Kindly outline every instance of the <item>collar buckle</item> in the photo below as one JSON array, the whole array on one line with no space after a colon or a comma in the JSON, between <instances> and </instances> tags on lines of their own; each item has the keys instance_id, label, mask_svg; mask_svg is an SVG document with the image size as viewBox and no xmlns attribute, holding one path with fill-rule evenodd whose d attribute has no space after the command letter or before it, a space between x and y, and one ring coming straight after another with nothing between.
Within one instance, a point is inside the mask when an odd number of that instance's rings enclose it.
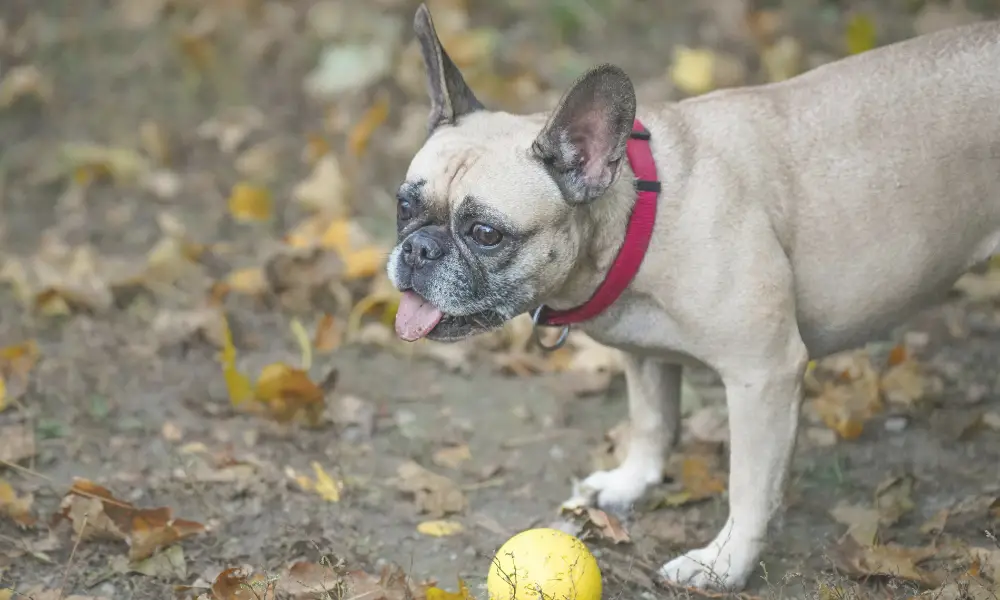
<instances>
[{"instance_id":1,"label":"collar buckle","mask_svg":"<svg viewBox=\"0 0 1000 600\"><path fill-rule=\"evenodd\" d=\"M541 340L540 327L551 327L543 322L542 317L546 305L539 305L532 314L532 321L533 325L532 332L532 336L533 340L538 347L544 351L549 352L557 350L565 345L569 335L571 327L570 324L562 325L559 337L554 344L548 346Z\"/></svg>"}]
</instances>

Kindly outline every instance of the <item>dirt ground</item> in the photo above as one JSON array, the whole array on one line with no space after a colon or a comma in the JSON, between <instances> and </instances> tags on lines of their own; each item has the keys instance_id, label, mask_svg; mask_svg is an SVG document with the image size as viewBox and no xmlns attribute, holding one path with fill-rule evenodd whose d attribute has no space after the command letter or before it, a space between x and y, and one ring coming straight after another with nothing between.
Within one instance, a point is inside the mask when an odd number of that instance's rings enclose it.
<instances>
[{"instance_id":1,"label":"dirt ground","mask_svg":"<svg viewBox=\"0 0 1000 600\"><path fill-rule=\"evenodd\" d=\"M522 321L500 335L455 346L398 344L384 323L393 308L380 263L393 240L394 190L423 134L427 104L410 28L415 2L396 0L5 0L0 10L0 378L0 598L144 598L251 598L248 591L207 590L221 570L236 567L276 575L279 597L403 598L400 585L382 580L377 593L294 591L288 567L296 562L373 575L396 564L414 580L454 590L460 577L480 599L491 557L502 542L522 529L555 524L581 536L595 552L605 577L604 598L671 598L696 594L659 585L653 574L664 561L710 540L725 519L724 396L712 373L688 372L684 410L693 417L666 479L632 515L559 514L574 479L620 457L625 388L613 354L576 336L571 349L547 357L528 346ZM938 597L996 598L991 568L1000 575L1000 546L992 532L1000 522L1000 330L998 276L989 269L965 278L953 298L857 354L834 357L816 367L786 506L748 593L762 597L903 598L931 588ZM622 65L635 80L641 103L677 99L715 87L775 80L860 49L997 13L996 3L775 1L750 8L735 1L554 0L550 2L443 0L429 3L447 47L483 101L504 110L544 110L586 66L606 61ZM235 406L221 363L223 314L231 330L236 368L251 379L273 363L300 364L299 324L311 343L308 384ZM313 423L280 422L276 401L324 407ZM169 523L156 506L205 527ZM103 501L96 483L115 495Z\"/></svg>"}]
</instances>

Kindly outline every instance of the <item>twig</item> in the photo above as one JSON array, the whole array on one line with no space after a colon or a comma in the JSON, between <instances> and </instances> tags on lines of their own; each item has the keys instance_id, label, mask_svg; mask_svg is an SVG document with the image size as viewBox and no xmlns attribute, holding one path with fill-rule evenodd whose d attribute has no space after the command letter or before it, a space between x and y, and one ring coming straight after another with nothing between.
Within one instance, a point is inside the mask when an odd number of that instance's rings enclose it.
<instances>
[{"instance_id":1,"label":"twig","mask_svg":"<svg viewBox=\"0 0 1000 600\"><path fill-rule=\"evenodd\" d=\"M65 592L65 588L69 573L78 547L82 539L83 534L87 526L89 518L89 512L84 515L83 523L78 534L70 555L64 568L64 571L60 585L58 600L63 600Z\"/></svg>"},{"instance_id":2,"label":"twig","mask_svg":"<svg viewBox=\"0 0 1000 600\"><path fill-rule=\"evenodd\" d=\"M2 459L0 459L0 465L16 470L22 473L46 480L50 483L55 483L50 477L33 470Z\"/></svg>"}]
</instances>

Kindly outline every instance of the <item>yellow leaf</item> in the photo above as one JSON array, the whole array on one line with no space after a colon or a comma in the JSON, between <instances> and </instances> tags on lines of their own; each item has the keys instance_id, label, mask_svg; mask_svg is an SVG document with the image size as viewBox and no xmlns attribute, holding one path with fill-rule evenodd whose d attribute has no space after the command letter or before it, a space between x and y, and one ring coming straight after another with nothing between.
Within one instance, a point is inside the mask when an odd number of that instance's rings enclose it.
<instances>
[{"instance_id":1,"label":"yellow leaf","mask_svg":"<svg viewBox=\"0 0 1000 600\"><path fill-rule=\"evenodd\" d=\"M676 85L687 94L694 95L705 93L713 89L714 85L715 54L710 50L688 48L683 46L678 46L674 53L674 63L670 70L670 76Z\"/></svg>"},{"instance_id":2,"label":"yellow leaf","mask_svg":"<svg viewBox=\"0 0 1000 600\"><path fill-rule=\"evenodd\" d=\"M12 600L14 591L9 588L0 588L0 600Z\"/></svg>"},{"instance_id":3,"label":"yellow leaf","mask_svg":"<svg viewBox=\"0 0 1000 600\"><path fill-rule=\"evenodd\" d=\"M426 591L426 600L475 600L464 580L459 578L458 582L459 588L459 592L449 592L436 587L429 587Z\"/></svg>"},{"instance_id":4,"label":"yellow leaf","mask_svg":"<svg viewBox=\"0 0 1000 600\"><path fill-rule=\"evenodd\" d=\"M220 356L225 381L230 400L233 405L239 405L252 397L252 387L248 377L240 372L236 366L236 351L227 319L223 315L222 320L223 346Z\"/></svg>"},{"instance_id":5,"label":"yellow leaf","mask_svg":"<svg viewBox=\"0 0 1000 600\"><path fill-rule=\"evenodd\" d=\"M330 145L322 135L314 133L310 133L307 137L307 142L302 154L303 160L310 165L314 165L324 156L330 152Z\"/></svg>"},{"instance_id":6,"label":"yellow leaf","mask_svg":"<svg viewBox=\"0 0 1000 600\"><path fill-rule=\"evenodd\" d=\"M299 319L293 318L290 324L290 328L299 346L302 359L302 370L307 371L311 368L312 356L312 348L307 331Z\"/></svg>"},{"instance_id":7,"label":"yellow leaf","mask_svg":"<svg viewBox=\"0 0 1000 600\"><path fill-rule=\"evenodd\" d=\"M272 211L272 201L270 192L265 188L243 183L234 186L229 199L229 210L233 218L238 221L261 221L270 218Z\"/></svg>"},{"instance_id":8,"label":"yellow leaf","mask_svg":"<svg viewBox=\"0 0 1000 600\"><path fill-rule=\"evenodd\" d=\"M268 284L263 269L256 267L233 270L226 276L225 283L229 291L230 290L249 295L259 295L265 292L268 288Z\"/></svg>"},{"instance_id":9,"label":"yellow leaf","mask_svg":"<svg viewBox=\"0 0 1000 600\"><path fill-rule=\"evenodd\" d=\"M384 308L383 318L394 318L398 306L399 298L399 294L383 294L375 293L362 298L352 307L348 318L347 331L347 335L351 336L355 334L360 330L362 318L368 313L380 306Z\"/></svg>"},{"instance_id":10,"label":"yellow leaf","mask_svg":"<svg viewBox=\"0 0 1000 600\"><path fill-rule=\"evenodd\" d=\"M5 480L0 477L0 516L7 516L21 526L28 527L34 525L37 520L31 513L31 507L33 499L30 494L23 497L19 497L11 485Z\"/></svg>"},{"instance_id":11,"label":"yellow leaf","mask_svg":"<svg viewBox=\"0 0 1000 600\"><path fill-rule=\"evenodd\" d=\"M330 352L340 345L342 336L341 332L333 316L329 314L324 314L317 326L313 344L316 349L321 352Z\"/></svg>"},{"instance_id":12,"label":"yellow leaf","mask_svg":"<svg viewBox=\"0 0 1000 600\"><path fill-rule=\"evenodd\" d=\"M316 477L315 491L326 500L335 503L340 501L340 484L325 472L318 462L312 460L311 465L314 470Z\"/></svg>"},{"instance_id":13,"label":"yellow leaf","mask_svg":"<svg viewBox=\"0 0 1000 600\"><path fill-rule=\"evenodd\" d=\"M855 14L849 21L845 30L845 40L848 52L851 54L858 54L870 50L876 46L876 31L874 23L871 18L863 14Z\"/></svg>"},{"instance_id":14,"label":"yellow leaf","mask_svg":"<svg viewBox=\"0 0 1000 600\"><path fill-rule=\"evenodd\" d=\"M334 219L323 232L320 238L319 242L322 247L334 250L343 257L350 252L350 222L346 219Z\"/></svg>"},{"instance_id":15,"label":"yellow leaf","mask_svg":"<svg viewBox=\"0 0 1000 600\"><path fill-rule=\"evenodd\" d=\"M215 51L209 40L203 36L190 33L184 33L176 37L176 43L180 52L189 63L198 71L204 71L210 68L215 60Z\"/></svg>"},{"instance_id":16,"label":"yellow leaf","mask_svg":"<svg viewBox=\"0 0 1000 600\"><path fill-rule=\"evenodd\" d=\"M417 527L417 531L422 534L435 537L445 537L455 535L462 532L464 528L461 523L455 521L441 520L430 520L419 523Z\"/></svg>"},{"instance_id":17,"label":"yellow leaf","mask_svg":"<svg viewBox=\"0 0 1000 600\"><path fill-rule=\"evenodd\" d=\"M347 280L368 278L373 276L383 268L386 258L386 254L385 250L379 247L368 247L352 251L342 255L345 267L344 279Z\"/></svg>"},{"instance_id":18,"label":"yellow leaf","mask_svg":"<svg viewBox=\"0 0 1000 600\"><path fill-rule=\"evenodd\" d=\"M356 158L363 155L373 134L387 119L389 112L389 101L388 94L383 91L378 94L373 106L369 108L356 125L351 130L348 137L348 146L350 151Z\"/></svg>"},{"instance_id":19,"label":"yellow leaf","mask_svg":"<svg viewBox=\"0 0 1000 600\"><path fill-rule=\"evenodd\" d=\"M255 391L257 400L267 405L272 417L281 422L288 422L301 412L309 424L314 425L318 423L321 417L325 402L325 395L322 389L311 380L306 372L283 363L273 363L263 368L257 381Z\"/></svg>"},{"instance_id":20,"label":"yellow leaf","mask_svg":"<svg viewBox=\"0 0 1000 600\"><path fill-rule=\"evenodd\" d=\"M0 412L6 409L7 405L6 390L6 384L4 378L0 375Z\"/></svg>"}]
</instances>

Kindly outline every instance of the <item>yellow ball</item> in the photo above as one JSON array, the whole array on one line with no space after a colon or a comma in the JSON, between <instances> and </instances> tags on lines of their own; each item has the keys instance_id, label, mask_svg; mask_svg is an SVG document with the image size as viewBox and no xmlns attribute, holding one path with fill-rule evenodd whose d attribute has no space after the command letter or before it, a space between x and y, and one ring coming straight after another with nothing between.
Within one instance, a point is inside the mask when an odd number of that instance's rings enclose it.
<instances>
[{"instance_id":1,"label":"yellow ball","mask_svg":"<svg viewBox=\"0 0 1000 600\"><path fill-rule=\"evenodd\" d=\"M546 528L537 528L522 532L509 539L496 553L487 578L487 588L490 600L532 600L536 599L569 600L601 600L602 584L601 574L595 558L583 543L574 536L558 530Z\"/></svg>"}]
</instances>

